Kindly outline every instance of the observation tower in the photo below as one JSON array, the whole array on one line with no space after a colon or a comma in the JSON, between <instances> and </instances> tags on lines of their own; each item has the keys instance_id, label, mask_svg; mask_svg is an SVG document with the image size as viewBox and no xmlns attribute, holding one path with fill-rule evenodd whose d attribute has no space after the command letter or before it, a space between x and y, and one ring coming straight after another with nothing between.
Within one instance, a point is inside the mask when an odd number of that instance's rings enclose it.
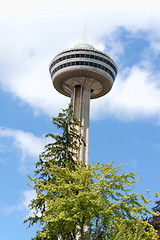
<instances>
[{"instance_id":1,"label":"observation tower","mask_svg":"<svg viewBox=\"0 0 160 240\"><path fill-rule=\"evenodd\" d=\"M92 45L84 43L82 44L75 45L75 47L64 51L57 55L50 63L49 68L53 85L57 91L66 96L72 99L73 108L75 115L81 122L83 126L81 129L81 133L84 138L85 144L81 146L79 154L79 159L86 165L88 165L89 149L89 121L90 103L90 99L93 99L101 97L108 93L111 89L115 80L117 73L117 67L113 60L105 53L95 49Z\"/></svg>"}]
</instances>

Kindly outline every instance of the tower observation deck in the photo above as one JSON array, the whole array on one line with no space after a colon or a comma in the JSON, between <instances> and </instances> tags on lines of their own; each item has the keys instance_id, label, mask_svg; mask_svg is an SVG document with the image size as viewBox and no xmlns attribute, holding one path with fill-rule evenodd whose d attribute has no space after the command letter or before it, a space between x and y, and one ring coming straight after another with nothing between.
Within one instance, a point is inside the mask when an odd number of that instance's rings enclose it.
<instances>
[{"instance_id":1,"label":"tower observation deck","mask_svg":"<svg viewBox=\"0 0 160 240\"><path fill-rule=\"evenodd\" d=\"M87 165L88 164L89 146L89 125L90 99L94 99L102 96L108 93L111 89L116 77L117 73L117 67L113 60L105 53L95 49L92 45L86 44L77 44L74 48L66 50L57 55L51 62L49 68L53 84L56 90L67 97L71 97L75 115L81 122L83 126L81 130L81 134L83 135L86 146L82 145L80 150L79 157L80 160Z\"/></svg>"}]
</instances>

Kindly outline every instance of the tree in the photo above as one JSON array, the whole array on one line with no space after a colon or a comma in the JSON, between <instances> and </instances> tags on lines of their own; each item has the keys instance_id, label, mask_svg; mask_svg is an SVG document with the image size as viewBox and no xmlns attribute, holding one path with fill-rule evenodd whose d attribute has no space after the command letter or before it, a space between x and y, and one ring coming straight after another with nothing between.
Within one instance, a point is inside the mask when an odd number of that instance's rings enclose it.
<instances>
[{"instance_id":1,"label":"tree","mask_svg":"<svg viewBox=\"0 0 160 240\"><path fill-rule=\"evenodd\" d=\"M35 178L29 177L33 184L32 188L37 192L37 197L31 201L30 208L35 213L26 220L30 226L38 222L40 223L41 229L37 231L37 235L33 240L56 240L60 239L65 240L81 239L81 240L130 239L159 239L156 230L146 221L142 220L142 216L146 216L150 211L145 207L149 203L142 194L135 194L132 190L136 182L141 179L136 179L136 174L132 173L126 174L122 173L118 174L121 170L121 166L113 167L111 163L100 166L99 163L86 166L78 160L78 152L80 145L84 143L82 136L78 132L78 126L82 127L80 123L74 116L71 105L68 109L59 114L58 118L53 118L53 122L58 128L62 130L62 135L58 135L48 134L47 136L53 138L53 141L45 147L45 151L41 154L38 162L36 163ZM148 226L150 231L145 231Z\"/></svg>"},{"instance_id":2,"label":"tree","mask_svg":"<svg viewBox=\"0 0 160 240\"><path fill-rule=\"evenodd\" d=\"M151 216L148 220L148 221L154 228L155 229L158 231L158 235L160 236L160 215L155 215ZM160 200L158 201L156 201L155 204L156 204L155 207L152 208L153 212L157 214L160 214ZM159 238L160 240L160 237Z\"/></svg>"},{"instance_id":3,"label":"tree","mask_svg":"<svg viewBox=\"0 0 160 240\"><path fill-rule=\"evenodd\" d=\"M57 128L61 130L60 134L55 135L51 133L45 136L48 137L53 141L45 146L45 151L40 154L39 159L35 165L36 166L35 175L37 179L43 182L50 181L53 185L55 182L54 177L50 178L52 177L46 171L50 166L50 162L56 166L69 167L70 169L74 169L76 162L75 160L78 159L78 152L80 148L80 145L85 144L83 138L79 133L78 130L81 126L81 124L74 115L71 103L68 108L59 113L57 118L52 118L52 121ZM37 198L33 200L30 207L36 211L34 215L28 219L29 223L29 226L41 220L41 216L42 217L45 210L45 201L37 197Z\"/></svg>"}]
</instances>

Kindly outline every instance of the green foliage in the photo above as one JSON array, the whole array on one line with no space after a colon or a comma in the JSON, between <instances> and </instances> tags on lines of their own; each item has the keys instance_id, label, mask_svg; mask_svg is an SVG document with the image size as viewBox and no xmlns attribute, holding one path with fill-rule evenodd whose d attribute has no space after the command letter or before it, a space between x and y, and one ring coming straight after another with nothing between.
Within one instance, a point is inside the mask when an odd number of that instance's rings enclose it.
<instances>
[{"instance_id":1,"label":"green foliage","mask_svg":"<svg viewBox=\"0 0 160 240\"><path fill-rule=\"evenodd\" d=\"M78 132L78 127L82 127L80 122L75 117L72 109L72 105L70 104L68 108L61 113L60 112L57 118L52 118L52 122L57 128L62 130L62 135L55 135L51 133L46 135L46 137L50 137L52 139L52 143L49 144L45 146L45 150L40 156L39 160L36 164L36 168L35 175L39 174L40 176L39 177L43 179L46 175L44 170L48 167L48 163L51 162L58 166L66 167L66 163L70 168L74 168L75 163L74 159L78 159L78 152L80 145L85 143L84 142L82 137Z\"/></svg>"},{"instance_id":2,"label":"green foliage","mask_svg":"<svg viewBox=\"0 0 160 240\"><path fill-rule=\"evenodd\" d=\"M74 118L71 106L61 114L57 118L53 118L53 122L57 127L62 129L62 136L49 134L55 141L51 144L47 145L38 162L36 165L35 178L29 177L33 184L32 188L36 191L37 195L36 199L33 199L30 205L30 209L34 211L34 215L25 220L30 226L39 221L42 229L37 231L37 235L33 240L73 240L77 239L86 240L102 240L109 239L113 240L136 239L158 239L157 233L148 222L142 220L142 216L144 217L150 212L146 207L149 202L145 198L141 193L136 194L132 191L136 182L141 179L137 179L134 173L125 174L120 172L122 166L113 167L111 163L100 166L99 163L86 166L78 161L78 157L77 152L83 141L82 137L78 135L77 128L81 124ZM149 231L145 230L149 225Z\"/></svg>"},{"instance_id":3,"label":"green foliage","mask_svg":"<svg viewBox=\"0 0 160 240\"><path fill-rule=\"evenodd\" d=\"M82 136L78 133L79 128L82 128L81 124L74 115L71 103L68 108L59 113L57 118L52 118L53 124L61 131L61 135L48 134L45 136L51 138L51 143L45 146L45 149L39 157L39 161L37 161L36 166L35 174L36 178L40 180L45 184L46 181L50 181L52 185L55 184L55 177L51 176L47 173L46 169L50 168L50 162L56 166L60 166L64 168L67 166L71 169L74 169L76 164L76 159L78 159L78 152L81 144L85 144ZM32 200L32 202L29 207L34 210L34 215L30 217L23 222L29 222L29 227L35 223L39 222L45 211L46 205L45 200L38 197L38 189L37 192L37 198Z\"/></svg>"},{"instance_id":4,"label":"green foliage","mask_svg":"<svg viewBox=\"0 0 160 240\"><path fill-rule=\"evenodd\" d=\"M119 175L117 173L121 167L113 168L112 163L101 166L97 165L89 165L88 168L80 163L76 165L74 170L72 170L68 167L63 168L50 163L48 168L45 170L50 176L54 178L55 183L53 184L48 180L44 182L30 177L30 180L34 182L33 188L36 189L38 198L45 202L46 210L40 220L40 224L44 224L43 230L38 232L39 239L58 239L58 235L63 239L76 239L76 236L80 236L80 239L158 239L156 236L156 232L152 227L148 233L145 230L148 224L148 222L141 220L140 216L145 216L149 212L145 206L149 202L140 193L136 194L131 191L134 185L137 181L134 173L125 174L123 173ZM142 200L141 204L139 200L139 196Z\"/></svg>"}]
</instances>

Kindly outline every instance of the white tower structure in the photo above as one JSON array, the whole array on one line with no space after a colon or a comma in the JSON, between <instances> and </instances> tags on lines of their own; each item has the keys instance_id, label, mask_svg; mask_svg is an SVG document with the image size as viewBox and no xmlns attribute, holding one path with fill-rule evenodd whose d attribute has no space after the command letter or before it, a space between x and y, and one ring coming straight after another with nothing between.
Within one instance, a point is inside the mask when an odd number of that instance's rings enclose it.
<instances>
[{"instance_id":1,"label":"white tower structure","mask_svg":"<svg viewBox=\"0 0 160 240\"><path fill-rule=\"evenodd\" d=\"M83 126L81 133L84 138L86 145L82 145L80 150L79 157L80 160L87 165L88 164L89 150L89 121L90 103L90 99L94 99L102 96L108 93L111 89L116 77L117 73L117 67L113 60L105 53L95 49L92 45L86 44L77 44L74 48L66 50L57 55L51 62L49 68L53 84L56 90L67 97L71 97L75 115L81 122Z\"/></svg>"}]
</instances>

